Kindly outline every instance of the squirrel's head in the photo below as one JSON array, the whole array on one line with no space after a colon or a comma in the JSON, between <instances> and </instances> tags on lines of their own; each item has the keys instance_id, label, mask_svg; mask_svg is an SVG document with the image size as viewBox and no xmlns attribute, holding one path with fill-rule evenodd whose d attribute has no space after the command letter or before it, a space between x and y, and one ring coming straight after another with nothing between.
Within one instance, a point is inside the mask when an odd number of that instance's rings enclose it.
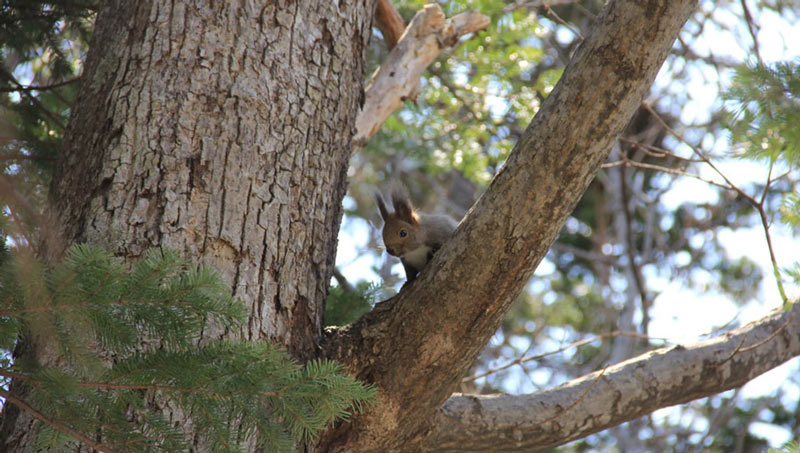
<instances>
[{"instance_id":1,"label":"squirrel's head","mask_svg":"<svg viewBox=\"0 0 800 453\"><path fill-rule=\"evenodd\" d=\"M406 253L416 249L423 244L424 240L419 223L419 216L414 210L406 194L399 190L393 190L392 195L392 204L394 211L390 213L381 195L376 193L376 200L381 216L384 221L383 232L382 232L384 244L388 253L394 256L402 257Z\"/></svg>"}]
</instances>

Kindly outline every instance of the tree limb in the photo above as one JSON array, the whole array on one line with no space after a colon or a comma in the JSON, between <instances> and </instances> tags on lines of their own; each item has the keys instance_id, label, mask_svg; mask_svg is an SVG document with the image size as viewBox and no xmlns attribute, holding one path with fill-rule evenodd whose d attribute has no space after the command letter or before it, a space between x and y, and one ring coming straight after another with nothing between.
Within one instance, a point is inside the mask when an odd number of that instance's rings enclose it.
<instances>
[{"instance_id":1,"label":"tree limb","mask_svg":"<svg viewBox=\"0 0 800 453\"><path fill-rule=\"evenodd\" d=\"M392 4L390 0L378 0L375 13L376 24L383 36L389 50L393 49L397 44L406 27L402 18Z\"/></svg>"},{"instance_id":2,"label":"tree limb","mask_svg":"<svg viewBox=\"0 0 800 453\"><path fill-rule=\"evenodd\" d=\"M353 139L353 150L359 149L374 135L393 112L400 108L406 99L416 99L420 86L420 78L423 72L438 56L445 48L455 45L461 36L486 28L490 22L488 17L476 12L464 12L447 20L439 6L430 4L417 13L383 63L373 75L365 91L365 103L356 120L356 133Z\"/></svg>"},{"instance_id":3,"label":"tree limb","mask_svg":"<svg viewBox=\"0 0 800 453\"><path fill-rule=\"evenodd\" d=\"M696 4L696 0L653 0L645 2L609 1L565 70L564 75L544 103L488 189L459 226L452 239L443 246L413 284L407 284L396 297L382 303L353 325L328 331L322 345L323 354L344 364L356 377L376 383L381 391L381 402L328 434L318 444L323 451L387 451L403 449L411 437L424 435L428 423L455 388L498 327L506 312L523 288L609 152L611 145L635 112L671 48L677 34Z\"/></svg>"},{"instance_id":4,"label":"tree limb","mask_svg":"<svg viewBox=\"0 0 800 453\"><path fill-rule=\"evenodd\" d=\"M502 395L453 395L437 413L428 437L412 450L419 451L531 451L563 444L641 416L660 408L683 403L741 386L755 377L800 354L800 304L795 303L789 312L779 311L748 325L710 340L691 345L662 348L607 368L601 379L594 373L566 383L556 388L522 396Z\"/></svg>"}]
</instances>

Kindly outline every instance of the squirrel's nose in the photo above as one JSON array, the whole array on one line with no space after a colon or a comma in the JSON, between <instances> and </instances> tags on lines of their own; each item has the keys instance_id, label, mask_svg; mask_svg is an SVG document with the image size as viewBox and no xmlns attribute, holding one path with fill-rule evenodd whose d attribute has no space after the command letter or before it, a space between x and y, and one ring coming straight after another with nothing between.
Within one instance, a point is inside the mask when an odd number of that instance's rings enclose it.
<instances>
[{"instance_id":1,"label":"squirrel's nose","mask_svg":"<svg viewBox=\"0 0 800 453\"><path fill-rule=\"evenodd\" d=\"M387 247L386 249L389 254L395 256L397 256L393 248Z\"/></svg>"}]
</instances>

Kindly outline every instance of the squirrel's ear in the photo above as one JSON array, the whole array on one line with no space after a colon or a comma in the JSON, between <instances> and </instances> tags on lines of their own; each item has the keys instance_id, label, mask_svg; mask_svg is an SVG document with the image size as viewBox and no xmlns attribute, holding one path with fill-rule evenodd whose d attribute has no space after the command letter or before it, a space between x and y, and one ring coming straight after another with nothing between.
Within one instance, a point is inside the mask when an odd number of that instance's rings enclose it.
<instances>
[{"instance_id":1,"label":"squirrel's ear","mask_svg":"<svg viewBox=\"0 0 800 453\"><path fill-rule=\"evenodd\" d=\"M384 221L388 221L389 214L384 201L381 195L381 194L376 192L375 196L377 205L381 216Z\"/></svg>"},{"instance_id":2,"label":"squirrel's ear","mask_svg":"<svg viewBox=\"0 0 800 453\"><path fill-rule=\"evenodd\" d=\"M417 224L419 220L408 197L408 195L400 191L394 191L392 194L392 203L395 211L400 219L412 224Z\"/></svg>"}]
</instances>

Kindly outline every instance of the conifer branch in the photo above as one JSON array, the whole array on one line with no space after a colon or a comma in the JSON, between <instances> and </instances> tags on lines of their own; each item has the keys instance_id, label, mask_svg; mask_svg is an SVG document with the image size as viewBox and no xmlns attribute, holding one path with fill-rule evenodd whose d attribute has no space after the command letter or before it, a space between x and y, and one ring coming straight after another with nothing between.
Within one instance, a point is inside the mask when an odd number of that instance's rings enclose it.
<instances>
[{"instance_id":1,"label":"conifer branch","mask_svg":"<svg viewBox=\"0 0 800 453\"><path fill-rule=\"evenodd\" d=\"M70 436L90 447L95 450L107 453L114 453L114 450L102 444L94 442L91 439L58 421L50 418L35 409L22 400L16 397L7 391L0 389L0 396L6 399L6 401L12 403L22 410L27 412L37 419L43 422L57 430Z\"/></svg>"},{"instance_id":2,"label":"conifer branch","mask_svg":"<svg viewBox=\"0 0 800 453\"><path fill-rule=\"evenodd\" d=\"M181 387L153 384L124 384L108 382L76 382L72 384L77 387L84 388L110 390L142 390L157 391L169 393L178 393L201 394L224 396L226 395L220 392L199 388ZM3 369L0 369L0 376L26 381L30 381L33 386L40 386L33 374L15 372ZM291 384L284 387L281 391L271 392L257 392L258 396L269 397L280 397L285 396L286 392L282 390L291 388Z\"/></svg>"},{"instance_id":3,"label":"conifer branch","mask_svg":"<svg viewBox=\"0 0 800 453\"><path fill-rule=\"evenodd\" d=\"M198 349L193 342L209 318L219 319L218 325L235 328L244 320L242 305L231 298L229 289L215 272L193 265L173 252L155 249L129 268L102 249L85 245L70 247L63 262L47 267L25 252L14 253L0 268L0 316L9 321L0 324L0 343L9 350L21 331L47 338L67 359L57 365L22 361L0 370L0 377L24 382L31 391L22 402L27 410L40 405L37 418L50 427L41 432L63 432L97 450L141 451L155 444L167 451L181 451L189 447L186 438L159 413L151 412L142 404L143 393L160 393L193 420L195 432L208 437L226 451L235 450L256 433L260 443L278 451L290 450L297 443L313 439L329 424L359 410L375 396L375 389L341 373L341 366L325 358L300 365L285 352L263 342L211 342ZM96 352L98 343L116 359L110 364ZM95 445L72 433L96 432ZM142 349L143 339L159 348Z\"/></svg>"}]
</instances>

